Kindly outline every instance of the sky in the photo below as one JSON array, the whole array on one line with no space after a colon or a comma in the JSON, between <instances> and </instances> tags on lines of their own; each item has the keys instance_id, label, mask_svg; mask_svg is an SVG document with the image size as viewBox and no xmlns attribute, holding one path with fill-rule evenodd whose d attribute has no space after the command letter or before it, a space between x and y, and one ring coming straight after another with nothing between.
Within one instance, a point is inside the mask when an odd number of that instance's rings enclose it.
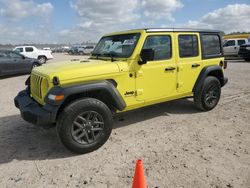
<instances>
[{"instance_id":1,"label":"sky","mask_svg":"<svg viewBox=\"0 0 250 188\"><path fill-rule=\"evenodd\" d=\"M195 0L0 0L0 44L41 43L80 43L84 41L97 42L102 35L110 32L140 28L170 28L168 27L187 28L212 29L221 30L227 33L240 31L241 32L250 32L250 0L201 0L203 1Z\"/></svg>"}]
</instances>

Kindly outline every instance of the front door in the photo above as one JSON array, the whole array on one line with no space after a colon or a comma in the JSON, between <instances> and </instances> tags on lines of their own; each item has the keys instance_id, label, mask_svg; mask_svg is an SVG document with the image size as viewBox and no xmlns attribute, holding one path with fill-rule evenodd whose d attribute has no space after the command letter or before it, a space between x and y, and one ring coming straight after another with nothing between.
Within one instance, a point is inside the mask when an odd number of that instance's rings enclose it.
<instances>
[{"instance_id":1,"label":"front door","mask_svg":"<svg viewBox=\"0 0 250 188\"><path fill-rule=\"evenodd\" d=\"M154 52L154 61L149 61L145 64L141 65L136 64L136 99L139 101L152 101L163 98L167 97L173 94L176 89L176 65L172 48L173 40L173 33L159 33L157 34L149 34L145 36L144 43L142 49L152 49Z\"/></svg>"},{"instance_id":2,"label":"front door","mask_svg":"<svg viewBox=\"0 0 250 188\"><path fill-rule=\"evenodd\" d=\"M237 55L238 51L237 45L235 40L234 39L232 40L225 41L227 42L223 45L224 55Z\"/></svg>"},{"instance_id":3,"label":"front door","mask_svg":"<svg viewBox=\"0 0 250 188\"><path fill-rule=\"evenodd\" d=\"M178 70L177 81L178 79L177 87L177 91L180 93L188 93L192 92L193 87L198 77L202 67L201 53L200 46L199 34L197 33L180 33L175 35L177 43L178 43L178 49L177 62Z\"/></svg>"},{"instance_id":4,"label":"front door","mask_svg":"<svg viewBox=\"0 0 250 188\"><path fill-rule=\"evenodd\" d=\"M13 61L13 71L14 69L16 73L26 73L30 72L31 68L32 68L32 64L28 61L30 61L28 58L24 57L20 54L12 52L10 53L9 54L9 55Z\"/></svg>"},{"instance_id":5,"label":"front door","mask_svg":"<svg viewBox=\"0 0 250 188\"><path fill-rule=\"evenodd\" d=\"M13 74L16 72L14 71L13 70L13 65L14 61L9 57L5 56L1 57L0 58L0 75L6 75Z\"/></svg>"}]
</instances>

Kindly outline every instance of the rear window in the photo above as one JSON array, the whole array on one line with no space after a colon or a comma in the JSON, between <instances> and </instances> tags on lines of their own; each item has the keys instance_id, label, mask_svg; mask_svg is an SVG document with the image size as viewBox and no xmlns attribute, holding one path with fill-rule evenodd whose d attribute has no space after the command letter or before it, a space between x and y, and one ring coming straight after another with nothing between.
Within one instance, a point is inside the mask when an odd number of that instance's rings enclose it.
<instances>
[{"instance_id":1,"label":"rear window","mask_svg":"<svg viewBox=\"0 0 250 188\"><path fill-rule=\"evenodd\" d=\"M25 51L28 52L33 52L33 48L31 47L25 47Z\"/></svg>"},{"instance_id":2,"label":"rear window","mask_svg":"<svg viewBox=\"0 0 250 188\"><path fill-rule=\"evenodd\" d=\"M221 44L219 35L213 34L205 34L201 36L202 44L203 57L209 57L220 56L222 53ZM231 41L227 41L226 43L230 42Z\"/></svg>"},{"instance_id":3,"label":"rear window","mask_svg":"<svg viewBox=\"0 0 250 188\"><path fill-rule=\"evenodd\" d=\"M195 35L179 35L178 39L179 47L179 56L183 58L188 57L193 57L198 56L198 37Z\"/></svg>"}]
</instances>

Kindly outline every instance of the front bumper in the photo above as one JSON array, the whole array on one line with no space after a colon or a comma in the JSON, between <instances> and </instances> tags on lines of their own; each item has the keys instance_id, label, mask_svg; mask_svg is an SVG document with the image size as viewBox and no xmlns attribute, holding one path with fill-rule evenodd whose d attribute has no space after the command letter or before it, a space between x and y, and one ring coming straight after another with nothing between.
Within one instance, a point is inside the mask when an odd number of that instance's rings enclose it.
<instances>
[{"instance_id":1,"label":"front bumper","mask_svg":"<svg viewBox=\"0 0 250 188\"><path fill-rule=\"evenodd\" d=\"M20 92L19 93L15 98L14 101L16 107L20 109L21 115L24 120L33 124L45 127L49 127L53 125L55 122L56 116L58 109L58 107L49 105L42 106L30 97L27 90L24 90Z\"/></svg>"}]
</instances>

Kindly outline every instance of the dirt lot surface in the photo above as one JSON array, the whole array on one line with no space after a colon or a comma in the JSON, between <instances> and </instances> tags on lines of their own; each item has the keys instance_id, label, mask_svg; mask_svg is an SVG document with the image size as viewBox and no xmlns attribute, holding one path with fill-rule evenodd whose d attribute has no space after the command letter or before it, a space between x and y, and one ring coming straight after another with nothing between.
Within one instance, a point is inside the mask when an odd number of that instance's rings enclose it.
<instances>
[{"instance_id":1,"label":"dirt lot surface","mask_svg":"<svg viewBox=\"0 0 250 188\"><path fill-rule=\"evenodd\" d=\"M222 91L222 95L219 105L212 111L203 113L196 110L191 100L180 100L153 106L121 115L115 118L115 127L109 140L103 147L92 153L84 155L75 155L65 149L58 140L55 129L45 130L27 123L20 118L19 111L14 107L13 99L18 92L24 88L24 82L27 76L20 76L0 80L0 187L105 187L112 187L116 188L131 187L136 159L142 159L149 187L228 187L245 188L250 187L250 63L234 61L229 64L226 74L229 78L229 82ZM57 60L73 58L65 55L55 55Z\"/></svg>"}]
</instances>

